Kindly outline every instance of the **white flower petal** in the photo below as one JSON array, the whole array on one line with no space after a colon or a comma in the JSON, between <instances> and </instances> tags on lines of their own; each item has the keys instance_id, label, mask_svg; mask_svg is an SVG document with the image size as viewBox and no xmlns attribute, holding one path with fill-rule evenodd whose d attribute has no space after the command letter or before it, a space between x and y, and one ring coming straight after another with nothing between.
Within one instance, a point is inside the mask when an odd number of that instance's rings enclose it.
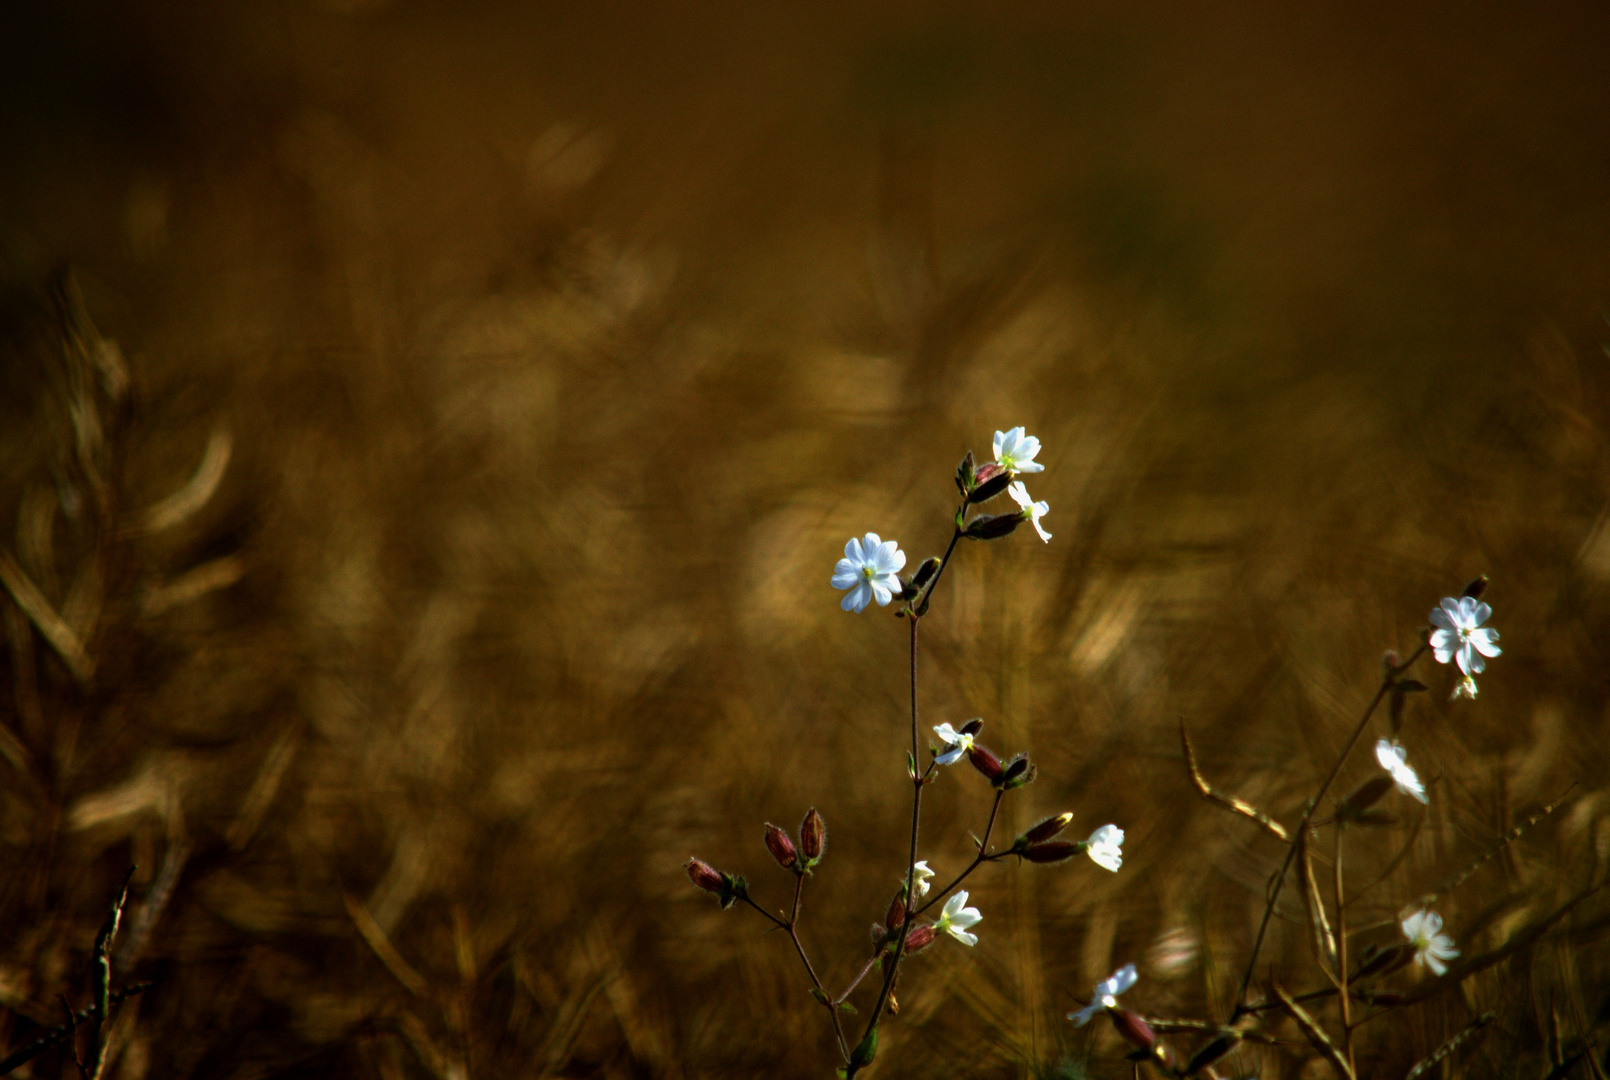
<instances>
[{"instance_id":1,"label":"white flower petal","mask_svg":"<svg viewBox=\"0 0 1610 1080\"><path fill-rule=\"evenodd\" d=\"M970 947L975 946L978 940L977 935L953 926L947 927L946 932L962 944Z\"/></svg>"},{"instance_id":2,"label":"white flower petal","mask_svg":"<svg viewBox=\"0 0 1610 1080\"><path fill-rule=\"evenodd\" d=\"M1081 1027L1088 1023L1091 1018L1104 1008L1101 1003L1099 999L1074 1013L1067 1014L1069 1019L1073 1022L1075 1026Z\"/></svg>"},{"instance_id":3,"label":"white flower petal","mask_svg":"<svg viewBox=\"0 0 1610 1080\"><path fill-rule=\"evenodd\" d=\"M1122 994L1132 987L1138 980L1138 973L1135 965L1131 963L1126 965L1113 974L1103 985L1109 988L1102 992L1114 996Z\"/></svg>"}]
</instances>

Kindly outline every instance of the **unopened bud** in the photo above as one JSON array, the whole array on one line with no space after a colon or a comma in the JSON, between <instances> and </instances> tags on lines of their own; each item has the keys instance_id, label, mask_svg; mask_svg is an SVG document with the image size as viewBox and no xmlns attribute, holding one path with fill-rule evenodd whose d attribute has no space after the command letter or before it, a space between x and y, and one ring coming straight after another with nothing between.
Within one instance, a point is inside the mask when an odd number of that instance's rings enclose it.
<instances>
[{"instance_id":1,"label":"unopened bud","mask_svg":"<svg viewBox=\"0 0 1610 1080\"><path fill-rule=\"evenodd\" d=\"M999 471L988 479L978 483L968 497L968 502L975 505L988 501L1004 492L1011 482L1011 475L1004 471Z\"/></svg>"},{"instance_id":2,"label":"unopened bud","mask_svg":"<svg viewBox=\"0 0 1610 1080\"><path fill-rule=\"evenodd\" d=\"M1001 762L990 750L975 743L967 752L969 760L978 772L985 776L993 785L1001 781L1003 774L1003 767Z\"/></svg>"},{"instance_id":3,"label":"unopened bud","mask_svg":"<svg viewBox=\"0 0 1610 1080\"><path fill-rule=\"evenodd\" d=\"M937 557L930 557L921 564L913 575L911 581L912 586L919 589L926 585L942 565L942 561Z\"/></svg>"},{"instance_id":4,"label":"unopened bud","mask_svg":"<svg viewBox=\"0 0 1610 1080\"><path fill-rule=\"evenodd\" d=\"M1035 864L1047 864L1059 862L1083 852L1088 846L1087 844L1063 841L1051 841L1027 846L1017 853Z\"/></svg>"},{"instance_id":5,"label":"unopened bud","mask_svg":"<svg viewBox=\"0 0 1610 1080\"><path fill-rule=\"evenodd\" d=\"M799 852L807 862L813 863L821 858L825 849L826 830L825 823L817 810L813 807L808 812L801 824L799 834Z\"/></svg>"},{"instance_id":6,"label":"unopened bud","mask_svg":"<svg viewBox=\"0 0 1610 1080\"><path fill-rule=\"evenodd\" d=\"M956 471L955 480L960 493L965 497L973 488L975 481L974 459L970 450L959 465Z\"/></svg>"},{"instance_id":7,"label":"unopened bud","mask_svg":"<svg viewBox=\"0 0 1610 1080\"><path fill-rule=\"evenodd\" d=\"M1033 781L1038 772L1029 760L1026 754L1017 754L1005 764L1000 786L1005 790L1015 789Z\"/></svg>"},{"instance_id":8,"label":"unopened bud","mask_svg":"<svg viewBox=\"0 0 1610 1080\"><path fill-rule=\"evenodd\" d=\"M982 718L976 716L963 724L959 731L960 734L976 736L981 730L984 725Z\"/></svg>"},{"instance_id":9,"label":"unopened bud","mask_svg":"<svg viewBox=\"0 0 1610 1080\"><path fill-rule=\"evenodd\" d=\"M875 1058L878 1047L878 1030L875 1023L867 1032L861 1041L851 1053L850 1064L858 1068L864 1067L872 1063Z\"/></svg>"},{"instance_id":10,"label":"unopened bud","mask_svg":"<svg viewBox=\"0 0 1610 1080\"><path fill-rule=\"evenodd\" d=\"M766 846L781 867L792 870L797 868L798 855L793 842L784 829L767 822L764 835Z\"/></svg>"},{"instance_id":11,"label":"unopened bud","mask_svg":"<svg viewBox=\"0 0 1610 1080\"><path fill-rule=\"evenodd\" d=\"M1486 575L1481 575L1469 583L1462 592L1462 598L1479 599L1487 587L1489 580Z\"/></svg>"},{"instance_id":12,"label":"unopened bud","mask_svg":"<svg viewBox=\"0 0 1610 1080\"><path fill-rule=\"evenodd\" d=\"M1123 1038L1138 1049L1149 1052L1156 1046L1157 1039L1149 1025L1137 1014L1125 1009L1111 1008L1107 1010L1114 1027Z\"/></svg>"},{"instance_id":13,"label":"unopened bud","mask_svg":"<svg viewBox=\"0 0 1610 1080\"><path fill-rule=\"evenodd\" d=\"M705 891L718 894L725 888L723 875L708 864L695 857L690 859L686 865L688 875L693 883L699 888Z\"/></svg>"},{"instance_id":14,"label":"unopened bud","mask_svg":"<svg viewBox=\"0 0 1610 1080\"><path fill-rule=\"evenodd\" d=\"M1402 666L1401 658L1398 652L1392 649L1387 649L1383 655L1381 665L1384 674L1390 674L1394 671Z\"/></svg>"},{"instance_id":15,"label":"unopened bud","mask_svg":"<svg viewBox=\"0 0 1610 1080\"><path fill-rule=\"evenodd\" d=\"M1015 531L1024 519L1020 514L1005 514L1003 515L980 515L969 522L964 532L965 537L972 540L986 541L1004 537Z\"/></svg>"},{"instance_id":16,"label":"unopened bud","mask_svg":"<svg viewBox=\"0 0 1610 1080\"><path fill-rule=\"evenodd\" d=\"M872 945L875 954L882 948L886 941L888 936L886 927L882 924L876 922L872 924L870 933Z\"/></svg>"},{"instance_id":17,"label":"unopened bud","mask_svg":"<svg viewBox=\"0 0 1610 1080\"><path fill-rule=\"evenodd\" d=\"M1335 814L1338 821L1349 822L1358 821L1364 813L1384 796L1392 787L1394 782L1391 776L1382 774L1367 780L1344 798L1337 806Z\"/></svg>"},{"instance_id":18,"label":"unopened bud","mask_svg":"<svg viewBox=\"0 0 1610 1080\"><path fill-rule=\"evenodd\" d=\"M1027 831L1018 839L1021 844L1037 844L1052 839L1067 827L1072 822L1073 814L1065 812L1040 822Z\"/></svg>"},{"instance_id":19,"label":"unopened bud","mask_svg":"<svg viewBox=\"0 0 1610 1080\"><path fill-rule=\"evenodd\" d=\"M890 930L898 930L906 920L906 906L902 894L896 894L892 899L886 913L885 920Z\"/></svg>"},{"instance_id":20,"label":"unopened bud","mask_svg":"<svg viewBox=\"0 0 1610 1080\"><path fill-rule=\"evenodd\" d=\"M925 924L910 929L907 934L905 948L907 954L913 953L924 948L932 943L936 937L933 925Z\"/></svg>"}]
</instances>

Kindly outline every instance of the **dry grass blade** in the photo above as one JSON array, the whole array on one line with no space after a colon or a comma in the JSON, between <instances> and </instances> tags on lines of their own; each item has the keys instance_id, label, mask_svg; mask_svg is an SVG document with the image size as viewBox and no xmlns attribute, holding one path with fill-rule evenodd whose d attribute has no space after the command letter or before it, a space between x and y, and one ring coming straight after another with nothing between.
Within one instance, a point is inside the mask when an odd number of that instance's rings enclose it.
<instances>
[{"instance_id":1,"label":"dry grass blade","mask_svg":"<svg viewBox=\"0 0 1610 1080\"><path fill-rule=\"evenodd\" d=\"M225 841L234 850L243 850L256 833L269 809L297 750L299 727L293 724L280 734L267 753L251 786L243 800L238 813L225 835Z\"/></svg>"},{"instance_id":2,"label":"dry grass blade","mask_svg":"<svg viewBox=\"0 0 1610 1080\"><path fill-rule=\"evenodd\" d=\"M1203 797L1259 824L1281 841L1290 843L1290 836L1284 827L1264 813L1242 800L1219 792L1208 784L1199 770L1192 746L1182 722L1180 734L1186 762L1194 784Z\"/></svg>"},{"instance_id":3,"label":"dry grass blade","mask_svg":"<svg viewBox=\"0 0 1610 1080\"><path fill-rule=\"evenodd\" d=\"M1400 918L1405 917L1415 911L1432 907L1439 898L1455 889L1530 828L1561 806L1570 793L1569 787L1559 798L1543 807L1525 821L1520 823L1504 834L1494 846L1477 857L1432 891L1405 906L1400 912Z\"/></svg>"},{"instance_id":4,"label":"dry grass blade","mask_svg":"<svg viewBox=\"0 0 1610 1080\"><path fill-rule=\"evenodd\" d=\"M232 437L226 429L221 428L213 430L196 471L185 485L146 511L136 529L139 533L157 533L177 526L201 509L214 495L226 472L232 453Z\"/></svg>"},{"instance_id":5,"label":"dry grass blade","mask_svg":"<svg viewBox=\"0 0 1610 1080\"><path fill-rule=\"evenodd\" d=\"M165 584L154 586L147 592L142 606L145 615L158 615L174 607L193 601L206 594L233 585L245 575L245 562L237 556L227 556L197 566Z\"/></svg>"},{"instance_id":6,"label":"dry grass blade","mask_svg":"<svg viewBox=\"0 0 1610 1080\"><path fill-rule=\"evenodd\" d=\"M1306 836L1299 836L1298 841L1298 858L1302 867L1304 901L1309 913L1309 921L1313 936L1315 952L1322 968L1333 983L1339 986L1337 971L1337 943L1330 926L1314 872Z\"/></svg>"},{"instance_id":7,"label":"dry grass blade","mask_svg":"<svg viewBox=\"0 0 1610 1080\"><path fill-rule=\"evenodd\" d=\"M423 997L427 996L429 988L425 978L407 962L390 941L387 935L360 901L348 894L343 898L350 917L361 935L382 962L404 987L416 996Z\"/></svg>"},{"instance_id":8,"label":"dry grass blade","mask_svg":"<svg viewBox=\"0 0 1610 1080\"><path fill-rule=\"evenodd\" d=\"M1328 1036L1312 1017L1283 987L1276 984L1271 987L1274 994L1308 1039L1313 1047L1332 1065L1339 1075L1350 1080L1355 1080L1353 1071Z\"/></svg>"},{"instance_id":9,"label":"dry grass blade","mask_svg":"<svg viewBox=\"0 0 1610 1080\"><path fill-rule=\"evenodd\" d=\"M1490 1012L1480 1015L1465 1028L1445 1042L1429 1056L1416 1064L1406 1076L1404 1080L1416 1080L1438 1065L1468 1040L1496 1019L1496 1014Z\"/></svg>"},{"instance_id":10,"label":"dry grass blade","mask_svg":"<svg viewBox=\"0 0 1610 1080\"><path fill-rule=\"evenodd\" d=\"M25 613L55 650L78 682L86 685L93 677L95 665L78 636L25 574L8 551L0 551L0 581L21 610Z\"/></svg>"},{"instance_id":11,"label":"dry grass blade","mask_svg":"<svg viewBox=\"0 0 1610 1080\"><path fill-rule=\"evenodd\" d=\"M411 1013L404 1013L398 1020L398 1029L410 1045L419 1061L438 1080L463 1080L467 1075L467 1070L462 1062L440 1049L430 1037L423 1023Z\"/></svg>"},{"instance_id":12,"label":"dry grass blade","mask_svg":"<svg viewBox=\"0 0 1610 1080\"><path fill-rule=\"evenodd\" d=\"M539 1077L554 1076L568 1057L592 1005L618 974L614 969L604 971L580 986L569 996L555 1016L536 1057L541 1065Z\"/></svg>"}]
</instances>

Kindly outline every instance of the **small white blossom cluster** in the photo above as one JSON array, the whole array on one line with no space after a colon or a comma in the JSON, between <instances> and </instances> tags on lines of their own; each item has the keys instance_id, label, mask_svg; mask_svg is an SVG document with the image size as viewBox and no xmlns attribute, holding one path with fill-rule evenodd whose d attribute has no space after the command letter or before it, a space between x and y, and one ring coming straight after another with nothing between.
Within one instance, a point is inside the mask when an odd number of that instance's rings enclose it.
<instances>
[{"instance_id":1,"label":"small white blossom cluster","mask_svg":"<svg viewBox=\"0 0 1610 1080\"><path fill-rule=\"evenodd\" d=\"M1430 969L1437 976L1444 974L1447 968L1446 961L1458 957L1460 953L1449 935L1441 933L1443 922L1438 914L1420 909L1406 918L1401 923L1402 930L1415 952L1415 962Z\"/></svg>"},{"instance_id":2,"label":"small white blossom cluster","mask_svg":"<svg viewBox=\"0 0 1610 1080\"><path fill-rule=\"evenodd\" d=\"M849 540L831 578L832 587L848 592L841 602L841 609L859 613L875 601L881 608L904 590L899 575L907 560L895 540L883 540L877 533L869 532L862 537ZM993 445L996 467L1012 476L1043 471L1044 466L1034 460L1041 448L1039 440L1019 426L1004 432L995 432ZM1043 542L1052 539L1040 521L1050 510L1048 502L1033 500L1022 481L1013 481L1006 493L1019 505L1021 517L1032 524Z\"/></svg>"}]
</instances>

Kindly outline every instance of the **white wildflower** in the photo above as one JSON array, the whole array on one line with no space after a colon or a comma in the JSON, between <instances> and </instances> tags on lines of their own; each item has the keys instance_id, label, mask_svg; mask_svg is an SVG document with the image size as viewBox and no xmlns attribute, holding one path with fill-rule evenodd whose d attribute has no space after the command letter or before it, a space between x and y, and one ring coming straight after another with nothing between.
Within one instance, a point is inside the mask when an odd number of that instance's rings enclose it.
<instances>
[{"instance_id":1,"label":"white wildflower","mask_svg":"<svg viewBox=\"0 0 1610 1080\"><path fill-rule=\"evenodd\" d=\"M1138 978L1136 967L1132 963L1124 966L1107 979L1096 985L1094 992L1094 999L1089 1005L1075 1013L1068 1014L1068 1018L1072 1020L1076 1026L1083 1026L1097 1013L1117 1006L1116 997L1134 985Z\"/></svg>"},{"instance_id":2,"label":"white wildflower","mask_svg":"<svg viewBox=\"0 0 1610 1080\"><path fill-rule=\"evenodd\" d=\"M1428 617L1436 628L1428 639L1437 661L1445 664L1454 658L1466 678L1481 673L1485 667L1485 657L1495 657L1501 654L1497 631L1480 627L1492 615L1490 606L1471 597L1446 597Z\"/></svg>"},{"instance_id":3,"label":"white wildflower","mask_svg":"<svg viewBox=\"0 0 1610 1080\"><path fill-rule=\"evenodd\" d=\"M1419 778L1415 770L1406 763L1406 750L1394 740L1380 739L1376 747L1376 755L1379 763L1390 775L1398 791L1414 798L1423 803L1429 803L1424 785Z\"/></svg>"},{"instance_id":4,"label":"white wildflower","mask_svg":"<svg viewBox=\"0 0 1610 1080\"><path fill-rule=\"evenodd\" d=\"M1121 847L1125 838L1125 831L1113 824L1107 824L1094 831L1086 842L1086 852L1093 861L1110 871L1117 872L1122 864L1122 854Z\"/></svg>"},{"instance_id":5,"label":"white wildflower","mask_svg":"<svg viewBox=\"0 0 1610 1080\"><path fill-rule=\"evenodd\" d=\"M1037 437L1025 435L1025 427L1019 426L1005 432L995 431L993 446L996 462L1004 469L1013 474L1043 471L1044 466L1033 461L1042 447Z\"/></svg>"},{"instance_id":6,"label":"white wildflower","mask_svg":"<svg viewBox=\"0 0 1610 1080\"><path fill-rule=\"evenodd\" d=\"M1008 488L1008 494L1022 509L1022 515L1030 521L1043 542L1048 542L1052 534L1048 533L1040 523L1040 519L1049 512L1049 504L1045 501L1034 502L1029 495L1024 484L1020 481L1015 481Z\"/></svg>"},{"instance_id":7,"label":"white wildflower","mask_svg":"<svg viewBox=\"0 0 1610 1080\"><path fill-rule=\"evenodd\" d=\"M1443 924L1441 917L1433 912L1422 910L1414 913L1402 921L1401 927L1411 946L1416 950L1415 961L1439 976L1445 973L1447 966L1445 962L1460 955L1450 936L1440 932Z\"/></svg>"},{"instance_id":8,"label":"white wildflower","mask_svg":"<svg viewBox=\"0 0 1610 1080\"><path fill-rule=\"evenodd\" d=\"M957 731L947 722L933 727L934 732L946 743L946 749L936 757L937 764L946 765L951 764L969 751L974 746L974 735Z\"/></svg>"},{"instance_id":9,"label":"white wildflower","mask_svg":"<svg viewBox=\"0 0 1610 1080\"><path fill-rule=\"evenodd\" d=\"M886 605L903 589L897 573L905 565L906 556L893 540L884 541L875 533L868 532L863 538L852 538L845 546L845 557L838 561L831 583L835 589L850 590L841 602L841 609L862 612L874 599L880 607Z\"/></svg>"},{"instance_id":10,"label":"white wildflower","mask_svg":"<svg viewBox=\"0 0 1610 1080\"><path fill-rule=\"evenodd\" d=\"M967 891L959 891L951 896L944 905L940 919L934 925L935 932L944 931L966 946L974 946L978 940L976 935L968 932L968 928L981 921L982 915L977 909L966 906L969 895Z\"/></svg>"}]
</instances>

